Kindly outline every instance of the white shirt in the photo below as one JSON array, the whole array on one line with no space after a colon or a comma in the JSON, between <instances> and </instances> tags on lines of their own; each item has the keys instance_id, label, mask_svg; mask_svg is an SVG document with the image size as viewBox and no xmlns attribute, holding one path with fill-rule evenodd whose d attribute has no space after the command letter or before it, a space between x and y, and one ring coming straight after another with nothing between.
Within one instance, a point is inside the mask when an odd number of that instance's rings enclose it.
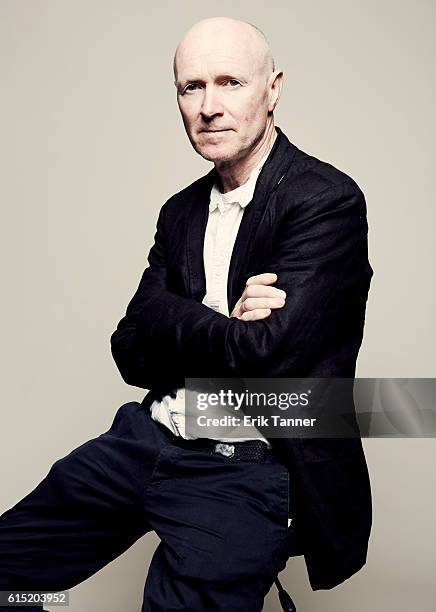
<instances>
[{"instance_id":1,"label":"white shirt","mask_svg":"<svg viewBox=\"0 0 436 612\"><path fill-rule=\"evenodd\" d=\"M257 179L263 165L269 153L269 151L252 171L246 183L227 193L221 193L215 184L212 188L210 196L209 215L205 233L203 254L206 282L206 293L202 302L217 312L229 316L227 297L227 286L230 261L236 238L245 208L252 199ZM188 440L196 437L185 433L185 389L181 388L177 390L175 399L169 395L164 396L161 401L154 401L151 406L151 416L153 420L158 421L170 429L176 435L180 435ZM225 438L208 435L207 437L225 442L245 441L255 439L261 439L271 447L267 439L254 427L244 427L244 431L254 432L252 436L241 438Z\"/></svg>"}]
</instances>

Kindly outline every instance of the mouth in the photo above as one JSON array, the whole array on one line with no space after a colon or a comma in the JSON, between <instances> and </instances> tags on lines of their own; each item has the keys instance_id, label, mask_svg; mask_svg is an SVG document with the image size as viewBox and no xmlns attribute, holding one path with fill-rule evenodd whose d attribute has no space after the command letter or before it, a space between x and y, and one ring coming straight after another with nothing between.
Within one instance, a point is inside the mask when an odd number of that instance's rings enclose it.
<instances>
[{"instance_id":1,"label":"mouth","mask_svg":"<svg viewBox=\"0 0 436 612\"><path fill-rule=\"evenodd\" d=\"M227 131L231 131L228 129L204 129L206 130L201 130L201 133L207 133L211 134L218 133L222 133Z\"/></svg>"}]
</instances>

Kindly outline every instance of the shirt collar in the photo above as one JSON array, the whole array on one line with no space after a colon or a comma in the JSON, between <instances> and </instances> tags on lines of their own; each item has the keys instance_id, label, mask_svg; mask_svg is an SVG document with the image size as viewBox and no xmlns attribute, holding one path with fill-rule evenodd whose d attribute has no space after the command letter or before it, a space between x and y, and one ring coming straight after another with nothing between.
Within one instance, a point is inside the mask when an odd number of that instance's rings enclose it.
<instances>
[{"instance_id":1,"label":"shirt collar","mask_svg":"<svg viewBox=\"0 0 436 612\"><path fill-rule=\"evenodd\" d=\"M241 208L245 208L249 204L253 197L254 192L258 176L269 154L269 150L252 171L247 181L236 189L225 193L220 192L216 183L213 185L210 196L209 212L212 212L218 208L220 212L226 211L228 207L233 204L239 204Z\"/></svg>"}]
</instances>

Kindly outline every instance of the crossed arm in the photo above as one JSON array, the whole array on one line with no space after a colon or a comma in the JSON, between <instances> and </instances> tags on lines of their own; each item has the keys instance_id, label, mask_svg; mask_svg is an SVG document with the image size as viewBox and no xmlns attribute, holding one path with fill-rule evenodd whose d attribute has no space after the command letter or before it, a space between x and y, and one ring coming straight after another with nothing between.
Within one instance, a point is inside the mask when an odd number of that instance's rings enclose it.
<instances>
[{"instance_id":1,"label":"crossed arm","mask_svg":"<svg viewBox=\"0 0 436 612\"><path fill-rule=\"evenodd\" d=\"M184 377L269 376L298 376L315 352L329 328L343 316L347 301L353 292L367 290L368 267L366 257L366 209L363 194L354 183L346 181L341 184L331 186L288 211L279 229L272 254L265 265L267 270L273 270L276 276L262 275L248 279L246 287L229 318L212 310L203 304L168 291L166 285L167 248L164 213L160 213L154 244L149 255L149 267L144 271L138 288L111 338L112 353L124 380L129 384L150 389L176 385L183 386ZM277 287L269 286L276 281Z\"/></svg>"}]
</instances>

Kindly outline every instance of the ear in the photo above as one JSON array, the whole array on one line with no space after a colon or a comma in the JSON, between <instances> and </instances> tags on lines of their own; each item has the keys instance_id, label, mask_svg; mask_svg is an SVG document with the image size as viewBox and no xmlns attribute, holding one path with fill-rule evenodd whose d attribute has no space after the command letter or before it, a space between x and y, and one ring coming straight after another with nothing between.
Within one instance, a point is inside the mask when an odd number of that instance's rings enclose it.
<instances>
[{"instance_id":1,"label":"ear","mask_svg":"<svg viewBox=\"0 0 436 612\"><path fill-rule=\"evenodd\" d=\"M273 112L276 107L281 94L282 89L283 85L283 72L279 70L275 70L271 75L268 81L268 112Z\"/></svg>"}]
</instances>

